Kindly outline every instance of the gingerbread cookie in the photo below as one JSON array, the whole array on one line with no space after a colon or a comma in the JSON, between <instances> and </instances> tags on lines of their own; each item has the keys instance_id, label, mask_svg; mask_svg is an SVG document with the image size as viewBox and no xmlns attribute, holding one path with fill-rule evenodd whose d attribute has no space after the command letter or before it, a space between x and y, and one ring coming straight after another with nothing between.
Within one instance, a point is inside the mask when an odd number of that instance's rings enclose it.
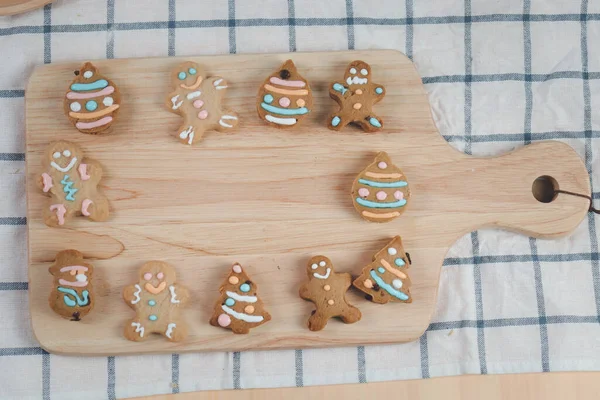
<instances>
[{"instance_id":1,"label":"gingerbread cookie","mask_svg":"<svg viewBox=\"0 0 600 400\"><path fill-rule=\"evenodd\" d=\"M230 329L237 334L245 334L249 333L250 329L257 327L271 320L270 314L266 311L262 302L257 295L257 285L251 281L246 273L238 263L233 265L230 273L219 289L220 295L219 299L216 303L214 313L210 320L210 324L214 326Z\"/></svg>"},{"instance_id":2,"label":"gingerbread cookie","mask_svg":"<svg viewBox=\"0 0 600 400\"><path fill-rule=\"evenodd\" d=\"M128 340L137 341L146 340L151 333L158 333L167 337L170 341L177 342L184 340L188 334L188 328L179 311L189 301L189 293L186 288L176 283L176 270L166 262L156 261L149 261L142 266L139 273L139 281L135 284L126 287L123 292L123 299L136 313L136 317L126 324L124 334Z\"/></svg>"},{"instance_id":3,"label":"gingerbread cookie","mask_svg":"<svg viewBox=\"0 0 600 400\"><path fill-rule=\"evenodd\" d=\"M392 164L391 160L387 153L380 151L370 165L360 173L354 181L352 188L352 200L355 208L364 219L373 222L388 222L401 215L406 209L410 196L410 190L405 176L399 168Z\"/></svg>"},{"instance_id":4,"label":"gingerbread cookie","mask_svg":"<svg viewBox=\"0 0 600 400\"><path fill-rule=\"evenodd\" d=\"M411 264L411 260L409 254L404 252L400 235L396 236L381 250L373 256L373 262L364 268L360 276L353 282L353 286L367 294L366 298L376 303L384 304L390 301L399 302L411 303L412 299L410 291L411 281L408 275L408 269Z\"/></svg>"},{"instance_id":5,"label":"gingerbread cookie","mask_svg":"<svg viewBox=\"0 0 600 400\"><path fill-rule=\"evenodd\" d=\"M107 130L112 124L118 113L121 101L120 93L117 87L111 80L100 74L97 68L91 62L86 62L79 71L75 71L76 77L72 82L65 96L64 103L64 111L67 116L73 125L82 133L95 134L101 133Z\"/></svg>"},{"instance_id":6,"label":"gingerbread cookie","mask_svg":"<svg viewBox=\"0 0 600 400\"><path fill-rule=\"evenodd\" d=\"M257 100L257 109L259 117L270 125L279 128L288 128L296 125L309 113L312 108L312 93L309 84L298 72L292 60L287 60L276 72L265 80L258 93Z\"/></svg>"},{"instance_id":7,"label":"gingerbread cookie","mask_svg":"<svg viewBox=\"0 0 600 400\"><path fill-rule=\"evenodd\" d=\"M78 250L65 250L59 252L56 256L55 262L50 266L49 271L53 276L53 287L49 299L49 305L59 315L72 321L79 321L89 313L94 307L94 294L91 281L93 273L93 266L84 260L83 256Z\"/></svg>"},{"instance_id":8,"label":"gingerbread cookie","mask_svg":"<svg viewBox=\"0 0 600 400\"><path fill-rule=\"evenodd\" d=\"M226 81L219 76L207 77L198 64L194 62L185 62L171 72L171 82L174 89L166 98L166 106L170 111L183 117L184 121L175 133L181 142L189 145L199 141L207 130L227 131L236 127L238 123L238 115L230 110L223 110L223 98L228 86Z\"/></svg>"},{"instance_id":9,"label":"gingerbread cookie","mask_svg":"<svg viewBox=\"0 0 600 400\"><path fill-rule=\"evenodd\" d=\"M327 257L321 256L315 256L308 261L307 268L308 282L304 284L300 287L299 294L302 299L310 301L314 303L316 307L308 321L308 326L311 331L318 331L323 329L326 325L329 319L333 317L339 317L345 323L355 323L361 319L361 313L359 309L348 303L345 297L346 292L351 285L352 277L349 273L338 273L334 272L332 263Z\"/></svg>"},{"instance_id":10,"label":"gingerbread cookie","mask_svg":"<svg viewBox=\"0 0 600 400\"><path fill-rule=\"evenodd\" d=\"M102 168L98 162L83 157L83 152L80 147L73 143L65 141L58 141L50 144L46 151L43 161L44 172L39 177L37 183L44 193L51 198L47 205L43 210L44 223L49 226L63 226L67 220L74 215L83 215L94 221L105 221L109 215L109 209L108 200L98 190L98 185L102 177Z\"/></svg>"},{"instance_id":11,"label":"gingerbread cookie","mask_svg":"<svg viewBox=\"0 0 600 400\"><path fill-rule=\"evenodd\" d=\"M358 125L365 131L370 132L374 132L383 128L383 120L372 111L372 106L382 100L385 95L385 89L382 85L372 82L371 69L369 65L363 61L358 60L350 63L346 71L343 82L336 82L332 83L329 89L330 97L337 102L340 109L330 116L328 125L329 129L339 131L345 127L348 123L354 123Z\"/></svg>"}]
</instances>

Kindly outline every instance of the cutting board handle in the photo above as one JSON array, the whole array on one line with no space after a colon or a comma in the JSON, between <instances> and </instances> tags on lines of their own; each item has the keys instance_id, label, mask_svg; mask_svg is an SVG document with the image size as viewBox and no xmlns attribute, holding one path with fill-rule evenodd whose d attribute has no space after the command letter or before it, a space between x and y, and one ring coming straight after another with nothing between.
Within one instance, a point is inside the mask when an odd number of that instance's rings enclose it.
<instances>
[{"instance_id":1,"label":"cutting board handle","mask_svg":"<svg viewBox=\"0 0 600 400\"><path fill-rule=\"evenodd\" d=\"M589 175L579 155L567 144L557 141L544 141L525 146L499 157L479 158L466 156L453 167L445 175L452 173L452 178L447 182L456 182L464 188L465 194L457 205L457 213L462 213L465 220L477 221L479 226L466 227L471 230L486 226L501 227L535 237L546 238L566 235L576 228L585 216L589 207L589 200L565 194L555 194L553 189L560 189L590 196ZM475 188L479 194L476 198L470 198L469 195ZM481 216L481 218L468 218L464 212ZM442 197L433 201L450 201Z\"/></svg>"}]
</instances>

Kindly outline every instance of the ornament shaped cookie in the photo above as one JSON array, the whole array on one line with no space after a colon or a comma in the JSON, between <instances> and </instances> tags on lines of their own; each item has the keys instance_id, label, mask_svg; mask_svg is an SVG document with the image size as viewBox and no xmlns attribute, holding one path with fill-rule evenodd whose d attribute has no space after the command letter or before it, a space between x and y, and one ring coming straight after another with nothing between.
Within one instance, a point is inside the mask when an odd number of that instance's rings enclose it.
<instances>
[{"instance_id":1,"label":"ornament shaped cookie","mask_svg":"<svg viewBox=\"0 0 600 400\"><path fill-rule=\"evenodd\" d=\"M233 265L230 273L219 289L220 296L215 305L214 313L210 320L211 325L228 329L237 334L247 334L252 329L270 321L271 317L269 313L265 310L263 303L257 295L258 288L256 284L252 282L240 265L236 263Z\"/></svg>"},{"instance_id":2,"label":"ornament shaped cookie","mask_svg":"<svg viewBox=\"0 0 600 400\"><path fill-rule=\"evenodd\" d=\"M43 161L44 172L38 178L37 183L45 195L49 196L50 200L43 209L43 217L45 224L52 227L64 225L68 219L76 215L82 215L94 221L104 221L108 219L109 213L109 206L107 198L99 192L98 186L102 176L102 167L98 162L84 157L82 149L74 143L65 141L58 141L50 144L46 151Z\"/></svg>"},{"instance_id":3,"label":"ornament shaped cookie","mask_svg":"<svg viewBox=\"0 0 600 400\"><path fill-rule=\"evenodd\" d=\"M224 96L228 85L225 79L217 76L207 77L198 64L194 62L185 62L171 72L171 81L174 91L168 94L165 105L170 111L183 117L184 121L174 134L182 143L190 145L200 141L206 130L229 131L236 127L239 121L236 113L223 109Z\"/></svg>"},{"instance_id":4,"label":"ornament shaped cookie","mask_svg":"<svg viewBox=\"0 0 600 400\"><path fill-rule=\"evenodd\" d=\"M121 97L118 88L111 80L99 73L98 69L91 62L86 62L79 70L75 72L76 77L72 82L65 96L64 103L64 111L71 122L80 132L90 134L97 134L107 131L113 123L118 113L121 102Z\"/></svg>"},{"instance_id":5,"label":"ornament shaped cookie","mask_svg":"<svg viewBox=\"0 0 600 400\"><path fill-rule=\"evenodd\" d=\"M388 301L411 303L412 299L410 291L411 281L408 274L408 269L411 264L410 256L404 252L402 241L400 236L396 236L381 250L373 256L373 262L366 266L362 271L361 275L353 282L353 286L365 293L367 299L376 303L384 304L390 302Z\"/></svg>"},{"instance_id":6,"label":"ornament shaped cookie","mask_svg":"<svg viewBox=\"0 0 600 400\"><path fill-rule=\"evenodd\" d=\"M83 256L78 250L65 250L57 253L54 263L50 266L49 271L53 278L53 286L49 298L49 305L59 315L72 321L79 321L89 313L94 308L94 293L91 281L93 274L93 266L84 260Z\"/></svg>"},{"instance_id":7,"label":"ornament shaped cookie","mask_svg":"<svg viewBox=\"0 0 600 400\"><path fill-rule=\"evenodd\" d=\"M259 117L268 124L274 127L281 128L290 128L295 126L305 118L312 108L312 93L309 84L298 72L292 60L287 60L277 71L266 79L259 90L257 98L257 109Z\"/></svg>"},{"instance_id":8,"label":"ornament shaped cookie","mask_svg":"<svg viewBox=\"0 0 600 400\"><path fill-rule=\"evenodd\" d=\"M346 70L343 82L333 82L329 88L329 96L338 103L340 109L330 116L328 125L329 129L339 131L344 128L347 124L352 123L359 125L365 132L374 132L383 129L383 120L373 112L372 108L377 103L382 100L386 92L385 87L372 81L371 70L370 66L363 61L358 60L350 63Z\"/></svg>"},{"instance_id":9,"label":"ornament shaped cookie","mask_svg":"<svg viewBox=\"0 0 600 400\"><path fill-rule=\"evenodd\" d=\"M336 273L330 260L324 256L315 256L308 261L307 268L308 282L304 284L300 287L299 294L302 299L310 301L314 303L316 307L308 321L308 328L312 331L318 331L323 329L326 325L329 319L333 317L338 317L345 323L355 323L361 319L361 311L347 302L345 295L352 282L352 276L348 273Z\"/></svg>"},{"instance_id":10,"label":"ornament shaped cookie","mask_svg":"<svg viewBox=\"0 0 600 400\"><path fill-rule=\"evenodd\" d=\"M124 334L127 339L134 341L142 341L147 339L152 332L164 335L169 341L178 342L184 340L188 334L188 328L180 313L181 308L189 301L189 293L186 288L176 283L176 270L166 262L156 261L151 261L144 264L139 271L139 282L126 287L123 292L123 298L127 305L136 312L136 316L126 324Z\"/></svg>"},{"instance_id":11,"label":"ornament shaped cookie","mask_svg":"<svg viewBox=\"0 0 600 400\"><path fill-rule=\"evenodd\" d=\"M409 186L405 176L399 168L392 164L391 160L387 153L379 152L371 164L359 174L353 183L352 190L352 200L355 208L360 215L365 219L372 222L388 222L401 215L406 209L410 196Z\"/></svg>"}]
</instances>

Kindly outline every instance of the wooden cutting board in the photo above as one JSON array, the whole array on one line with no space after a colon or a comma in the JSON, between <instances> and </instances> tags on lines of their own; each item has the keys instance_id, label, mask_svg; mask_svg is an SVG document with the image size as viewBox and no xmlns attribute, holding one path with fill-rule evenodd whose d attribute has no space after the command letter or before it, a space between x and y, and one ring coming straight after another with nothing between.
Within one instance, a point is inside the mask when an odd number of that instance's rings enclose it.
<instances>
[{"instance_id":1,"label":"wooden cutting board","mask_svg":"<svg viewBox=\"0 0 600 400\"><path fill-rule=\"evenodd\" d=\"M27 12L41 7L53 1L51 0L0 0L0 16L4 16L17 14Z\"/></svg>"},{"instance_id":2,"label":"wooden cutting board","mask_svg":"<svg viewBox=\"0 0 600 400\"><path fill-rule=\"evenodd\" d=\"M552 176L563 190L590 193L587 171L575 151L561 142L540 142L496 158L472 158L455 150L440 136L432 120L428 98L413 64L399 51L372 51L188 57L204 66L208 76L219 74L229 80L228 105L240 114L240 128L233 134L208 133L195 148L183 145L170 135L182 121L163 107L164 97L169 91L169 71L186 58L104 60L95 64L119 86L123 97L121 113L111 135L94 136L77 133L63 114L63 96L80 62L38 67L31 77L26 91L27 169L30 310L34 332L42 347L53 353L90 355L316 347L415 341L426 330L434 310L442 262L449 247L464 233L485 226L499 227L538 237L556 237L570 233L586 215L588 200L560 194L550 204L537 201L532 194L532 185L539 176ZM310 332L305 324L314 305L298 298L298 288L305 279L305 266L309 257L320 254L330 257L339 272L357 274L394 235L401 235L411 258L412 304L374 304L352 289L348 298L364 313L361 321L349 326L333 319L322 332ZM74 141L105 167L103 188L110 200L112 215L106 223L94 223L79 217L65 229L49 228L42 223L41 210L47 200L35 186L45 146L57 138ZM147 260L165 260L177 268L180 281L190 288L194 300L184 313L192 333L184 343L171 343L158 336L137 344L122 337L123 326L134 314L121 299L122 287L135 281L139 267ZM369 135L350 126L339 134L326 129L327 115L336 107L327 92L328 83L342 78L347 64L356 58L369 62L374 80L386 86L388 95L374 108L385 121L385 131ZM356 212L349 197L353 180L379 151L386 151L407 176L412 192L411 205L401 217L387 224L366 223ZM297 130L285 131L265 126L256 115L256 92L265 78L290 56L314 90L313 114ZM96 309L81 322L65 321L50 310L47 300L52 285L48 268L57 251L69 248L81 250L95 264ZM259 293L273 320L243 336L208 325L220 284L234 261L242 264L259 287Z\"/></svg>"}]
</instances>

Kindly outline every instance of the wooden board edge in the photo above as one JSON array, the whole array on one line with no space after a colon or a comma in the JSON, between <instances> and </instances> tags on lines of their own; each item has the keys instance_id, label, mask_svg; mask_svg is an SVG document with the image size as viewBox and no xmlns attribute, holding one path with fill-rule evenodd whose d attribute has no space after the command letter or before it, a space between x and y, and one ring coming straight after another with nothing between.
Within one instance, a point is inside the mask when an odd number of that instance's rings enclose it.
<instances>
[{"instance_id":1,"label":"wooden board edge","mask_svg":"<svg viewBox=\"0 0 600 400\"><path fill-rule=\"evenodd\" d=\"M35 9L40 8L52 2L54 0L28 0L18 4L4 5L4 6L0 4L0 16L9 16L27 12Z\"/></svg>"}]
</instances>

